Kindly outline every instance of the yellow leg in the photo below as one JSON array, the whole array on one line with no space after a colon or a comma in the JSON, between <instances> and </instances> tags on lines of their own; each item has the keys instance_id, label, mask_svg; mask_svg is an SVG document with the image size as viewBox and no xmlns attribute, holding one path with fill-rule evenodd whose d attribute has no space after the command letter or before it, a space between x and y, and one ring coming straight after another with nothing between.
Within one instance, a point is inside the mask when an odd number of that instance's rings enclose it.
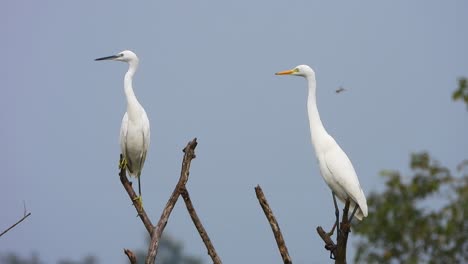
<instances>
[{"instance_id":1,"label":"yellow leg","mask_svg":"<svg viewBox=\"0 0 468 264\"><path fill-rule=\"evenodd\" d=\"M136 198L135 199L139 205L140 209L144 208L143 207L142 199L141 188L140 179L140 175L137 176L138 180L138 186L139 196Z\"/></svg>"}]
</instances>

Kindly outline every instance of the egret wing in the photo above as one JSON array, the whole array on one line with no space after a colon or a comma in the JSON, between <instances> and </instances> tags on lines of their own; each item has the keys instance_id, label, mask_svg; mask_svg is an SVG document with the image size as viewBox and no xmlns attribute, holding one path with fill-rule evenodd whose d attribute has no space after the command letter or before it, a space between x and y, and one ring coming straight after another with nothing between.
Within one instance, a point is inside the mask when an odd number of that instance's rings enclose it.
<instances>
[{"instance_id":1,"label":"egret wing","mask_svg":"<svg viewBox=\"0 0 468 264\"><path fill-rule=\"evenodd\" d=\"M150 124L146 113L143 109L142 117L143 123L142 133L143 139L143 149L140 161L140 174L146 159L147 152L149 148L150 140Z\"/></svg>"},{"instance_id":2,"label":"egret wing","mask_svg":"<svg viewBox=\"0 0 468 264\"><path fill-rule=\"evenodd\" d=\"M364 216L367 216L367 204L366 199L361 187L357 176L353 166L351 162L348 157L342 149L337 145L325 153L325 159L326 165L336 182L344 191L346 196L348 196L358 204ZM342 198L347 198L345 197L339 197Z\"/></svg>"},{"instance_id":3,"label":"egret wing","mask_svg":"<svg viewBox=\"0 0 468 264\"><path fill-rule=\"evenodd\" d=\"M122 120L120 132L120 142L121 152L125 157L126 155L126 144L127 144L126 140L128 129L128 117L127 113L125 113Z\"/></svg>"},{"instance_id":4,"label":"egret wing","mask_svg":"<svg viewBox=\"0 0 468 264\"><path fill-rule=\"evenodd\" d=\"M128 115L129 114L125 113L122 119L121 127L120 132L120 142L121 152L124 157L125 159L126 157L127 166L127 170L128 169L130 173L133 173L132 169L133 167L131 163L130 159L127 158L128 157L127 150L127 143L128 123Z\"/></svg>"}]
</instances>

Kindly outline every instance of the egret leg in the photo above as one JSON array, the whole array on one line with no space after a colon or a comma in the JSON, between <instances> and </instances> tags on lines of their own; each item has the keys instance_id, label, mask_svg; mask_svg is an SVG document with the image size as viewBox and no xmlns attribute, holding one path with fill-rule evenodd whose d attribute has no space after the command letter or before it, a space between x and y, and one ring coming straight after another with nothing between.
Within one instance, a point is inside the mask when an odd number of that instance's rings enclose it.
<instances>
[{"instance_id":1,"label":"egret leg","mask_svg":"<svg viewBox=\"0 0 468 264\"><path fill-rule=\"evenodd\" d=\"M340 235L339 220L339 211L338 206L336 200L335 194L333 191L332 194L335 208L335 212L336 220L335 225L337 229L337 240L338 242L339 233Z\"/></svg>"},{"instance_id":2,"label":"egret leg","mask_svg":"<svg viewBox=\"0 0 468 264\"><path fill-rule=\"evenodd\" d=\"M329 258L334 260L335 258L335 251L337 247L336 248L336 244L334 247L329 249L330 250L330 254ZM330 232L326 235L330 236L328 237L332 236L336 227L336 223L335 223L332 228Z\"/></svg>"},{"instance_id":3,"label":"egret leg","mask_svg":"<svg viewBox=\"0 0 468 264\"><path fill-rule=\"evenodd\" d=\"M142 206L143 208L142 198L141 191L140 176L136 177L138 178L138 184L139 196L133 199L136 201L137 201L138 204L141 210Z\"/></svg>"},{"instance_id":4,"label":"egret leg","mask_svg":"<svg viewBox=\"0 0 468 264\"><path fill-rule=\"evenodd\" d=\"M138 177L138 180L139 194L141 198L141 190L140 177Z\"/></svg>"},{"instance_id":5,"label":"egret leg","mask_svg":"<svg viewBox=\"0 0 468 264\"><path fill-rule=\"evenodd\" d=\"M335 228L337 229L337 240L338 242L339 232L340 234L339 223L339 212L337 204L336 199L334 192L332 192L333 202L334 200L335 212L336 220L330 232L326 234L329 236L329 237L333 235ZM335 259L335 251L337 247L336 245L332 248L328 248L326 249L330 250L330 259Z\"/></svg>"},{"instance_id":6,"label":"egret leg","mask_svg":"<svg viewBox=\"0 0 468 264\"><path fill-rule=\"evenodd\" d=\"M357 210L358 206L357 204L356 204L351 215L349 219L349 221L350 223L353 218Z\"/></svg>"}]
</instances>

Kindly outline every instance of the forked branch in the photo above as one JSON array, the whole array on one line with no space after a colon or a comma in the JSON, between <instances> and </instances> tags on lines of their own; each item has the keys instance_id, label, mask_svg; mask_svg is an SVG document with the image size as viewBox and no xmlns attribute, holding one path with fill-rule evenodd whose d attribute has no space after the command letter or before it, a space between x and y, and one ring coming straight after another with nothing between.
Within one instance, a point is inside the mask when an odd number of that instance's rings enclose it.
<instances>
[{"instance_id":1,"label":"forked branch","mask_svg":"<svg viewBox=\"0 0 468 264\"><path fill-rule=\"evenodd\" d=\"M209 254L215 264L222 264L222 262L217 254L215 249L195 210L190 198L188 191L185 186L189 178L191 161L195 158L195 149L197 145L197 139L195 138L187 144L183 151L185 153L183 158L180 178L164 209L160 218L156 226L153 226L144 209L138 202L136 193L133 189L131 182L128 181L125 168L120 170L120 178L123 185L133 203L138 214L149 233L151 237L151 239L145 263L154 263L157 253L160 239L164 229L167 224L170 215L178 199L180 194L183 198L188 211L202 239L205 244ZM124 248L124 252L129 259L130 263L136 263L136 257L133 252Z\"/></svg>"},{"instance_id":2,"label":"forked branch","mask_svg":"<svg viewBox=\"0 0 468 264\"><path fill-rule=\"evenodd\" d=\"M183 149L184 157L182 163L181 174L178 182L164 209L160 218L157 224L151 233L151 241L148 250L148 252L145 263L147 264L151 264L155 263L155 257L156 257L160 239L163 231L168 221L170 215L176 203L181 192L185 187L188 180L191 162L195 157L195 149L197 145L197 139L195 138L187 144L187 146Z\"/></svg>"}]
</instances>

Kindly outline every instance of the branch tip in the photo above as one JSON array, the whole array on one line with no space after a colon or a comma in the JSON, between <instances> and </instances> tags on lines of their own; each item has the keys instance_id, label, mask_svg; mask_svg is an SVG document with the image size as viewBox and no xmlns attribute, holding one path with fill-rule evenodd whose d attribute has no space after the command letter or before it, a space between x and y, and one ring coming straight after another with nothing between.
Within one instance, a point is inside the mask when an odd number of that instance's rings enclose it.
<instances>
[{"instance_id":1,"label":"branch tip","mask_svg":"<svg viewBox=\"0 0 468 264\"><path fill-rule=\"evenodd\" d=\"M127 249L124 248L124 252L127 256L128 257L131 264L137 264L137 260L136 256L131 250Z\"/></svg>"},{"instance_id":2,"label":"branch tip","mask_svg":"<svg viewBox=\"0 0 468 264\"><path fill-rule=\"evenodd\" d=\"M23 217L14 224L5 230L1 233L0 232L0 237L2 236L9 231L19 224L23 221L32 214L30 213L25 214L27 213L25 213Z\"/></svg>"}]
</instances>

